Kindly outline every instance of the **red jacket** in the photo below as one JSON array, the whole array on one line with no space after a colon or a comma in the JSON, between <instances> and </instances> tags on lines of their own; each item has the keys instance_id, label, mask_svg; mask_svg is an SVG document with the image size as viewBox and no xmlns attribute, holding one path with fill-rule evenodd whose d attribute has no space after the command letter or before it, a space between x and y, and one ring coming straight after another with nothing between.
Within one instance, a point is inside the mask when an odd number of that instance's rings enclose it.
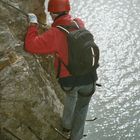
<instances>
[{"instance_id":1,"label":"red jacket","mask_svg":"<svg viewBox=\"0 0 140 140\"><path fill-rule=\"evenodd\" d=\"M66 34L58 29L56 26L61 25L70 25L71 21L72 21L72 17L69 15L63 15L54 21L51 28L42 34L40 35L38 35L38 31L37 26L29 26L28 29L25 40L25 50L33 54L54 54L54 56L59 56L62 61L66 64L68 63L68 46L67 41ZM70 75L68 71L62 63L61 68L60 77L66 77ZM59 58L55 57L55 61L54 65L57 72L58 66L58 59ZM76 18L80 26L80 27L84 27L84 23L78 18Z\"/></svg>"}]
</instances>

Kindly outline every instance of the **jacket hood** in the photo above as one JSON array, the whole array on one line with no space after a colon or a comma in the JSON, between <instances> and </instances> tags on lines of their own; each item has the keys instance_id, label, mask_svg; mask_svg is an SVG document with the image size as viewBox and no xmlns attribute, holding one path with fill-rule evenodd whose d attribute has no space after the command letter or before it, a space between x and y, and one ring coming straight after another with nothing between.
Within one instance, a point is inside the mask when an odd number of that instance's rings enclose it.
<instances>
[{"instance_id":1,"label":"jacket hood","mask_svg":"<svg viewBox=\"0 0 140 140\"><path fill-rule=\"evenodd\" d=\"M72 19L71 15L67 14L68 15L64 15L58 18L53 22L52 27L55 27L59 25L70 25L72 20Z\"/></svg>"}]
</instances>

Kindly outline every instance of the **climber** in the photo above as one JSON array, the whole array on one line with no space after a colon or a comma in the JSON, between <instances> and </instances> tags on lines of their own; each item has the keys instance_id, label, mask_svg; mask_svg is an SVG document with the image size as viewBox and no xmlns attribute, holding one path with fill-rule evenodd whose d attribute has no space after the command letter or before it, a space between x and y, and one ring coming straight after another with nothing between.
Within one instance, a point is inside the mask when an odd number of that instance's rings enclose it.
<instances>
[{"instance_id":1,"label":"climber","mask_svg":"<svg viewBox=\"0 0 140 140\"><path fill-rule=\"evenodd\" d=\"M68 44L66 34L58 29L56 26L61 25L69 25L73 22L73 18L72 17L69 12L70 10L70 5L69 0L49 0L48 7L48 11L49 11L53 21L52 26L45 32L40 35L38 33L38 21L36 15L32 13L29 13L28 16L29 25L25 39L25 50L32 54L51 54L55 56L55 59L54 66L57 74L58 70L59 60L59 58L66 64L68 64ZM82 139L83 135L84 127L88 109L89 103L93 94L95 91L95 86L97 78L97 75L96 70L85 75L75 77L72 75L70 73L63 63L61 63L61 68L58 80L59 83L65 92L64 111L63 109L62 123L63 131L70 131L70 140L78 140ZM75 18L74 20L77 22L80 27L80 28L84 28L84 22L79 18ZM75 85L74 87L72 86Z\"/></svg>"}]
</instances>

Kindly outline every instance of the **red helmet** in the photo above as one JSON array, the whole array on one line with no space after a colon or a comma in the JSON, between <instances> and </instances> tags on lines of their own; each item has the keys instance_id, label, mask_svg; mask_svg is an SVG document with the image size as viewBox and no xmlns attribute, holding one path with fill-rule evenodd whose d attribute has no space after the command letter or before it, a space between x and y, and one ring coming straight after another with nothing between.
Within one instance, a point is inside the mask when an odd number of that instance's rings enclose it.
<instances>
[{"instance_id":1,"label":"red helmet","mask_svg":"<svg viewBox=\"0 0 140 140\"><path fill-rule=\"evenodd\" d=\"M51 12L55 12L53 13L57 12L56 13L58 12L62 12L67 11L67 13L70 9L70 5L69 0L49 0L48 7L48 11Z\"/></svg>"}]
</instances>

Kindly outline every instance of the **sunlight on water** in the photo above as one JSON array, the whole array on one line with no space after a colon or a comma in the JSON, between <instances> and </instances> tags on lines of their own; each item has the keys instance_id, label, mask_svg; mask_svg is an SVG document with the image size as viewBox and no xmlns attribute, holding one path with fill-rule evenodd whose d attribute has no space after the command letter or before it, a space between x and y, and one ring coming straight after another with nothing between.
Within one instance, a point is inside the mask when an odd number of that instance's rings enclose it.
<instances>
[{"instance_id":1,"label":"sunlight on water","mask_svg":"<svg viewBox=\"0 0 140 140\"><path fill-rule=\"evenodd\" d=\"M98 82L102 84L101 88L97 87L96 94L92 98L88 115L88 119L89 118L99 117L95 122L86 122L85 133L89 135L83 139L88 140L140 140L140 85L139 87L140 79L140 60L139 62L140 54L140 15L140 0L91 0L86 1L76 0L71 1L72 8L72 12L71 12L74 17L78 17L82 18L85 22L86 26L94 35L96 42L100 48L101 52L100 67L98 70L99 78Z\"/></svg>"}]
</instances>

